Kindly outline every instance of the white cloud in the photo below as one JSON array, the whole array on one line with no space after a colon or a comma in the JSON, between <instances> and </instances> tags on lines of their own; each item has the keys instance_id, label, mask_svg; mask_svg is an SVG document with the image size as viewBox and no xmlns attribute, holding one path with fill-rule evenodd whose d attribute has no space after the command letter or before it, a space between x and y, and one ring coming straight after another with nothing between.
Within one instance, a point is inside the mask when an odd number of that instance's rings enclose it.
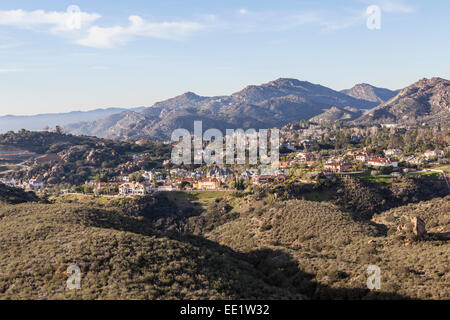
<instances>
[{"instance_id":1,"label":"white cloud","mask_svg":"<svg viewBox=\"0 0 450 320\"><path fill-rule=\"evenodd\" d=\"M0 26L8 26L36 30L44 30L60 36L68 37L80 45L101 48L108 48L127 43L137 37L148 37L166 39L180 39L196 31L203 29L205 25L194 22L164 22L158 23L146 21L138 16L129 16L130 25L125 27L119 26L104 27L92 24L102 17L99 14L80 11L70 12L70 9L66 12L47 12L43 10L27 11L19 10L0 11ZM208 20L215 20L215 16L209 15Z\"/></svg>"},{"instance_id":2,"label":"white cloud","mask_svg":"<svg viewBox=\"0 0 450 320\"><path fill-rule=\"evenodd\" d=\"M73 29L70 24L74 17L74 13L64 12L48 12L41 10L37 10L28 12L21 9L16 10L0 11L0 26L11 26L23 28L32 28L42 26L50 26L50 31L54 32L69 31ZM101 17L99 14L80 11L78 15L81 28L86 28Z\"/></svg>"},{"instance_id":3,"label":"white cloud","mask_svg":"<svg viewBox=\"0 0 450 320\"><path fill-rule=\"evenodd\" d=\"M147 37L165 39L179 39L204 28L202 24L194 22L166 22L156 23L148 22L138 16L129 16L130 24L128 27L117 26L109 27L104 27L94 26L89 29L86 37L78 40L77 43L85 46L101 48L109 48L124 44L132 40L136 37Z\"/></svg>"},{"instance_id":4,"label":"white cloud","mask_svg":"<svg viewBox=\"0 0 450 320\"><path fill-rule=\"evenodd\" d=\"M242 15L246 15L248 12L248 10L244 8L242 8L238 10L238 13Z\"/></svg>"},{"instance_id":5,"label":"white cloud","mask_svg":"<svg viewBox=\"0 0 450 320\"><path fill-rule=\"evenodd\" d=\"M329 31L334 31L346 29L357 25L362 24L366 21L367 17L366 12L360 11L362 12L357 12L339 19L322 19L320 23L320 24L324 30Z\"/></svg>"}]
</instances>

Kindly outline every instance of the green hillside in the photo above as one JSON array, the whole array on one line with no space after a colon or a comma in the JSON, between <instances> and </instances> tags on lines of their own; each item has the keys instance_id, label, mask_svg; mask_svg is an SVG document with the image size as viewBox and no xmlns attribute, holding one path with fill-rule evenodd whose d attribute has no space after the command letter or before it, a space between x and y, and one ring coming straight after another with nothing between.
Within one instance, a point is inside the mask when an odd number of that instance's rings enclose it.
<instances>
[{"instance_id":1,"label":"green hillside","mask_svg":"<svg viewBox=\"0 0 450 320\"><path fill-rule=\"evenodd\" d=\"M125 217L114 211L67 204L23 204L14 206L2 206L0 210L0 298L5 299L186 299L249 299L302 298L289 288L267 283L265 275L255 269L247 257L200 238L170 238L154 232L150 224L141 219ZM78 265L82 271L81 290L69 291L66 287L67 274L65 269L72 264Z\"/></svg>"}]
</instances>

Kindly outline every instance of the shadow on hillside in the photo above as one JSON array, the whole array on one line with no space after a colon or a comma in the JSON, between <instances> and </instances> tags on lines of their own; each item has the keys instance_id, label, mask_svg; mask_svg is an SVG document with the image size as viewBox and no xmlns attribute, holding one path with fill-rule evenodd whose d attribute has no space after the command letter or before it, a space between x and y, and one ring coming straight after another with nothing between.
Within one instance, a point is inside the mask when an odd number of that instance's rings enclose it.
<instances>
[{"instance_id":1,"label":"shadow on hillside","mask_svg":"<svg viewBox=\"0 0 450 320\"><path fill-rule=\"evenodd\" d=\"M429 232L428 235L427 240L432 241L437 241L435 240L442 241L450 241L450 232L439 233L435 232Z\"/></svg>"},{"instance_id":2,"label":"shadow on hillside","mask_svg":"<svg viewBox=\"0 0 450 320\"><path fill-rule=\"evenodd\" d=\"M265 281L274 286L280 286L304 295L309 299L318 300L393 300L408 299L408 298L394 293L378 291L372 291L366 288L333 288L327 285L315 281L315 275L300 270L298 264L291 255L281 250L263 249L250 252L246 256L252 263L258 271L265 275ZM345 272L337 271L333 271L326 275L330 282L346 280L349 276Z\"/></svg>"},{"instance_id":3,"label":"shadow on hillside","mask_svg":"<svg viewBox=\"0 0 450 320\"><path fill-rule=\"evenodd\" d=\"M264 249L256 250L246 253L239 253L228 247L209 240L201 236L191 235L184 235L175 231L169 231L164 233L156 232L152 224L146 220L139 220L135 218L124 216L114 219L108 219L108 214L104 212L104 217L92 219L90 224L96 227L134 233L146 236L164 237L206 249L226 257L231 257L251 265L260 279L273 288L277 288L289 294L285 296L296 298L303 296L308 299L327 300L350 300L373 299L385 300L398 299L408 299L408 297L401 296L393 293L369 290L364 288L333 288L315 281L315 275L302 271L291 255L281 250ZM342 281L349 276L343 272L337 271L327 274L328 282ZM234 280L227 285L236 286L236 290L243 285L237 275ZM205 263L204 267L214 275L217 271L215 265ZM272 299L278 296L274 293L268 292L264 298Z\"/></svg>"},{"instance_id":4,"label":"shadow on hillside","mask_svg":"<svg viewBox=\"0 0 450 320\"><path fill-rule=\"evenodd\" d=\"M385 237L388 235L388 231L389 229L386 225L377 223L373 221L369 221L368 223L375 228L377 232L376 236L379 237Z\"/></svg>"}]
</instances>

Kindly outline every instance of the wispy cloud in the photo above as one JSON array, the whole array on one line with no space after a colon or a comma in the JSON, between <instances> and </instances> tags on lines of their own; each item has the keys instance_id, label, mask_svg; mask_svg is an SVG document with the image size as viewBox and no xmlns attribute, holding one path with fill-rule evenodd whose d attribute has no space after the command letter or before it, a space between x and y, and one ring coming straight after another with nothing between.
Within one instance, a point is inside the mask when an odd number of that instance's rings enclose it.
<instances>
[{"instance_id":1,"label":"wispy cloud","mask_svg":"<svg viewBox=\"0 0 450 320\"><path fill-rule=\"evenodd\" d=\"M365 9L364 11L357 11L340 18L324 18L320 20L320 25L323 31L334 31L346 29L359 25L363 24L367 17Z\"/></svg>"},{"instance_id":2,"label":"wispy cloud","mask_svg":"<svg viewBox=\"0 0 450 320\"><path fill-rule=\"evenodd\" d=\"M73 20L73 13L52 11L53 12L47 12L43 10L27 11L20 9L16 10L0 11L0 25L24 28L30 28L46 26L50 28L50 31L54 32L69 31L73 30L70 25L71 18ZM101 17L99 14L80 11L78 15L80 23L80 27L86 28Z\"/></svg>"},{"instance_id":3,"label":"wispy cloud","mask_svg":"<svg viewBox=\"0 0 450 320\"><path fill-rule=\"evenodd\" d=\"M246 15L248 12L248 10L244 8L242 8L238 10L238 14L242 15Z\"/></svg>"},{"instance_id":4,"label":"wispy cloud","mask_svg":"<svg viewBox=\"0 0 450 320\"><path fill-rule=\"evenodd\" d=\"M349 28L359 24L363 24L366 18L365 7L358 11L343 12L311 11L285 12L267 11L255 11L244 8L238 8L230 15L218 15L211 13L196 19L201 22L183 20L177 21L148 21L137 15L128 16L129 25L121 25L105 26L97 23L101 16L100 14L81 11L77 13L80 27L75 29L69 24L73 17L73 13L61 11L46 11L42 10L26 11L21 9L5 11L0 11L0 27L5 26L50 32L55 35L63 37L79 45L96 48L111 48L124 45L139 38L150 38L174 40L179 40L190 36L201 30L218 30L218 29L242 32L286 31L308 25L315 26L320 30L331 31ZM401 0L359 0L363 3L378 4L384 13L409 13L414 12L415 8ZM0 44L0 49L11 48L12 44Z\"/></svg>"},{"instance_id":5,"label":"wispy cloud","mask_svg":"<svg viewBox=\"0 0 450 320\"><path fill-rule=\"evenodd\" d=\"M346 29L360 25L364 25L367 18L366 7L375 4L381 7L382 12L389 14L405 14L415 12L416 8L400 0L361 0L362 5L358 8L343 8L342 12L322 10L301 11L297 12L254 11L243 8L237 10L237 18L229 22L229 28L237 29L243 32L280 31L292 30L304 26L316 26L319 30L326 31L334 31Z\"/></svg>"},{"instance_id":6,"label":"wispy cloud","mask_svg":"<svg viewBox=\"0 0 450 320\"><path fill-rule=\"evenodd\" d=\"M145 21L145 20L138 16L129 16L130 25L126 27L119 26L105 27L94 26L89 29L86 37L81 39L77 40L78 44L91 47L104 48L110 48L115 46L124 44L138 37L145 37L176 40L189 35L196 31L204 29L204 25L196 22L165 22L157 23Z\"/></svg>"},{"instance_id":7,"label":"wispy cloud","mask_svg":"<svg viewBox=\"0 0 450 320\"><path fill-rule=\"evenodd\" d=\"M124 44L133 40L137 37L145 37L176 40L187 36L196 31L204 29L206 26L200 23L187 21L173 22L149 22L138 16L129 16L130 25L126 26L117 25L104 27L94 24L102 16L96 13L90 13L81 11L76 13L78 21L79 27L75 28L71 24L74 18L74 13L68 12L47 12L43 10L27 11L19 10L0 11L0 26L8 26L36 30L46 30L56 35L70 38L76 43L83 46L102 48L109 48ZM215 19L215 16L209 15L209 19Z\"/></svg>"}]
</instances>

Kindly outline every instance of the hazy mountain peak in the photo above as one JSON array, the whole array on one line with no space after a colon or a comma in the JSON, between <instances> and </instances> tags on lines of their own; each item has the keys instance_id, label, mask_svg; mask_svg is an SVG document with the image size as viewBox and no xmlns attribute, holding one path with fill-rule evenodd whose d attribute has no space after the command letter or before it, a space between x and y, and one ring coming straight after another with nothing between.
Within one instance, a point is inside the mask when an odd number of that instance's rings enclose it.
<instances>
[{"instance_id":1,"label":"hazy mountain peak","mask_svg":"<svg viewBox=\"0 0 450 320\"><path fill-rule=\"evenodd\" d=\"M367 109L377 105L372 102L360 100L320 85L294 79L280 78L273 81L259 85L250 85L230 96L202 97L192 92L188 92L170 99L156 103L138 115L120 115L120 119L113 117L81 126L69 126L70 131L75 134L91 134L102 137L117 138L142 138L146 137L161 138L170 137L171 132L178 128L185 128L190 130L195 120L202 120L205 128L217 128L223 130L231 128L253 128L258 129L284 125L289 122L309 119L334 106L342 108L349 106L358 109ZM354 112L343 109L339 118L353 118Z\"/></svg>"},{"instance_id":2,"label":"hazy mountain peak","mask_svg":"<svg viewBox=\"0 0 450 320\"><path fill-rule=\"evenodd\" d=\"M142 111L146 107L139 107L131 109L110 107L110 108L97 109L88 111L75 111L64 113L56 113L40 114L25 116L19 116L9 115L0 117L0 133L10 131L17 131L23 129L35 131L41 130L47 126L53 129L56 125L63 126L78 122L89 122L94 121L118 114L124 111L133 111L138 112Z\"/></svg>"},{"instance_id":3,"label":"hazy mountain peak","mask_svg":"<svg viewBox=\"0 0 450 320\"><path fill-rule=\"evenodd\" d=\"M193 99L202 98L202 97L194 93L194 92L189 91L187 92L186 92L179 97L184 97L189 99Z\"/></svg>"},{"instance_id":4,"label":"hazy mountain peak","mask_svg":"<svg viewBox=\"0 0 450 320\"><path fill-rule=\"evenodd\" d=\"M435 77L430 79L425 78L418 81L400 91L398 95L392 99L375 108L360 118L361 121L367 122L402 123L431 122L444 122L450 120L450 81L442 78Z\"/></svg>"},{"instance_id":5,"label":"hazy mountain peak","mask_svg":"<svg viewBox=\"0 0 450 320\"><path fill-rule=\"evenodd\" d=\"M362 111L358 109L349 107L341 108L334 106L329 109L325 110L322 114L316 116L310 119L310 121L320 123L324 122L345 121L350 121L355 119L362 115Z\"/></svg>"},{"instance_id":6,"label":"hazy mountain peak","mask_svg":"<svg viewBox=\"0 0 450 320\"><path fill-rule=\"evenodd\" d=\"M300 80L292 78L279 78L275 80L268 83L267 84L267 85L282 86L291 86L293 87L301 85L302 82Z\"/></svg>"},{"instance_id":7,"label":"hazy mountain peak","mask_svg":"<svg viewBox=\"0 0 450 320\"><path fill-rule=\"evenodd\" d=\"M397 95L398 91L395 91L383 88L379 88L366 83L360 83L362 84L357 84L353 87L351 89L343 90L341 92L354 98L372 102L381 104L389 100Z\"/></svg>"}]
</instances>

